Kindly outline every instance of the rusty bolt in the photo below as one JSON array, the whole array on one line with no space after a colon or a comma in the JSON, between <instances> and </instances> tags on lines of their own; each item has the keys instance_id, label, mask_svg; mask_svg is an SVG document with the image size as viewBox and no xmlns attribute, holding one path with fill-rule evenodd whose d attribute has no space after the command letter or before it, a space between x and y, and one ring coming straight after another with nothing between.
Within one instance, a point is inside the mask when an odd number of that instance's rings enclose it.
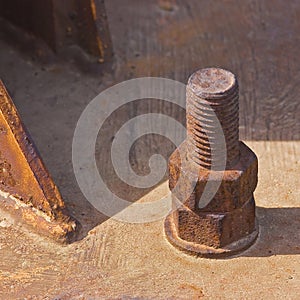
<instances>
[{"instance_id":1,"label":"rusty bolt","mask_svg":"<svg viewBox=\"0 0 300 300\"><path fill-rule=\"evenodd\" d=\"M239 118L238 85L236 78L231 72L217 68L209 68L197 71L189 78L186 90L187 138L171 156L169 162L169 185L174 203L180 201L181 205L168 216L165 221L165 232L168 239L173 245L184 251L204 257L221 257L244 250L254 242L258 233L255 221L255 204L253 193L257 184L257 175L258 165L256 155L243 143L239 139ZM217 183L217 187L211 199L203 205L202 198L208 183Z\"/></svg>"}]
</instances>

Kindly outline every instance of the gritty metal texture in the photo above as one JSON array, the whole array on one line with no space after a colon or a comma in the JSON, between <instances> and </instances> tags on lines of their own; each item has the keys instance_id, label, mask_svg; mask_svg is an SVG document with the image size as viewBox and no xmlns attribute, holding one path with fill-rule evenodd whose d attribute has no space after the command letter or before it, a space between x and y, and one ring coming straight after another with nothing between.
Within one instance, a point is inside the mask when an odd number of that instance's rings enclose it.
<instances>
[{"instance_id":1,"label":"gritty metal texture","mask_svg":"<svg viewBox=\"0 0 300 300\"><path fill-rule=\"evenodd\" d=\"M73 53L69 48L75 45L79 46L86 52L98 58L99 62L103 62L110 61L112 57L112 48L107 19L104 1L86 0L66 0L62 1L58 0L12 0L8 1L4 0L0 0L0 16L8 20L15 25L43 40L50 47L59 54L68 52Z\"/></svg>"},{"instance_id":2,"label":"gritty metal texture","mask_svg":"<svg viewBox=\"0 0 300 300\"><path fill-rule=\"evenodd\" d=\"M64 242L69 241L74 237L77 227L77 223L72 218L68 216L64 203L58 190L45 167L35 147L21 121L18 113L2 82L0 80L0 207L17 217L18 221L22 221L34 228L39 232L53 237L55 240Z\"/></svg>"},{"instance_id":3,"label":"gritty metal texture","mask_svg":"<svg viewBox=\"0 0 300 300\"><path fill-rule=\"evenodd\" d=\"M43 71L37 62L29 63L11 46L0 39L0 61L2 76L24 121L31 133L54 180L58 184L67 206L86 229L80 241L62 247L13 225L0 216L0 276L0 299L58 299L62 300L103 299L202 299L298 299L300 292L300 162L300 126L295 126L300 120L299 100L300 84L299 38L300 33L299 18L300 4L298 0L285 1L279 0L253 1L164 1L132 0L127 0L106 1L111 31L115 42L116 62L113 75L114 81L109 80L110 72L103 76L92 77L89 73L80 74L75 70L71 72L65 62L54 69ZM80 192L73 174L70 146L78 117L87 104L99 91L132 77L156 76L176 79L184 83L197 67L215 64L237 71L240 87L240 136L259 158L259 183L255 191L256 210L260 233L254 245L232 259L218 260L197 258L176 249L164 237L162 220L144 224L125 224L97 215ZM103 135L109 139L129 119L138 114L153 112L162 113L163 105L145 105L141 103L133 113L132 105L114 114ZM164 153L169 157L174 150L168 140L160 139L140 143L137 156L133 156L134 166L147 166L152 153ZM99 143L96 154L97 164L119 194L130 194L132 190L119 183L112 173L103 144ZM168 185L164 184L160 195L157 187L147 201L156 201L168 193ZM167 106L169 116L184 122L184 111ZM170 2L174 9L170 12L159 7L159 2Z\"/></svg>"},{"instance_id":4,"label":"gritty metal texture","mask_svg":"<svg viewBox=\"0 0 300 300\"><path fill-rule=\"evenodd\" d=\"M253 193L257 185L258 164L256 155L243 143L239 139L238 83L234 75L228 71L216 68L210 68L197 71L189 79L186 91L187 138L182 144L171 156L169 162L169 185L174 201L180 200L183 205L167 217L165 221L165 230L167 237L172 244L183 250L200 256L213 257L225 256L243 250L253 243L257 236L257 226L255 222L255 204ZM199 202L208 182L219 182L221 177L220 185L210 202L202 208ZM224 148L220 141L218 127L212 116L217 116L222 128L226 144ZM222 169L222 155L226 157L225 170ZM194 183L194 174L198 174L198 181ZM214 163L212 153L217 154ZM195 183L195 186L190 194L191 187Z\"/></svg>"},{"instance_id":5,"label":"gritty metal texture","mask_svg":"<svg viewBox=\"0 0 300 300\"><path fill-rule=\"evenodd\" d=\"M214 68L200 70L194 73L190 78L187 87L187 102L186 106L187 110L187 142L189 146L189 157L195 162L204 167L210 167L212 158L210 154L214 151L218 153L227 150L227 164L230 165L237 161L239 153L239 138L238 133L239 119L238 112L239 108L238 101L238 84L234 75L226 70ZM226 149L220 149L218 142L218 133L217 126L212 118L216 115L221 125L224 133L226 144Z\"/></svg>"}]
</instances>

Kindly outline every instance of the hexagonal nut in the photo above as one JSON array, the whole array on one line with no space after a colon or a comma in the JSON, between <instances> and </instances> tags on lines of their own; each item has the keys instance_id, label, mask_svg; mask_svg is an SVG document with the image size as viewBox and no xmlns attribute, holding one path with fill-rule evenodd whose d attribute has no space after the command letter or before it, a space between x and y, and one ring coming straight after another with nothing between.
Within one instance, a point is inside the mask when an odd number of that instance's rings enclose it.
<instances>
[{"instance_id":1,"label":"hexagonal nut","mask_svg":"<svg viewBox=\"0 0 300 300\"><path fill-rule=\"evenodd\" d=\"M223 171L208 170L198 166L196 163L188 160L186 153L186 145L184 141L177 150L174 151L169 160L169 187L175 197L191 210L200 212L205 211L223 212L230 211L234 209L242 207L245 202L252 198L255 189L257 185L257 181L258 163L257 158L253 151L240 141L240 156L238 162L228 170ZM217 191L208 204L200 207L199 202L208 182L208 177L211 182L217 183L222 179ZM213 183L211 188L214 188Z\"/></svg>"},{"instance_id":2,"label":"hexagonal nut","mask_svg":"<svg viewBox=\"0 0 300 300\"><path fill-rule=\"evenodd\" d=\"M250 198L242 207L229 212L219 213L208 213L206 212L196 213L192 211L185 206L180 207L177 211L174 212L174 217L176 229L179 237L184 240L190 242L216 248L220 248L228 245L252 233L255 229L255 202L253 198Z\"/></svg>"}]
</instances>

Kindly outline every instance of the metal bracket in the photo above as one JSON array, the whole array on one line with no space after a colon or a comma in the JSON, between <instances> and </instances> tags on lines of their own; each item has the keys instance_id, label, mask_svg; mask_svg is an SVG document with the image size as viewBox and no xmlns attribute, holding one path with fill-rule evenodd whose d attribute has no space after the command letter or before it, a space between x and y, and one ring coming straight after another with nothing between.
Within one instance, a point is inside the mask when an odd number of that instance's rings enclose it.
<instances>
[{"instance_id":1,"label":"metal bracket","mask_svg":"<svg viewBox=\"0 0 300 300\"><path fill-rule=\"evenodd\" d=\"M53 237L56 241L69 242L74 236L78 223L69 216L62 198L57 187L53 181L46 168L23 124L17 111L1 80L0 81L0 208L5 210L17 217L33 228L38 232Z\"/></svg>"}]
</instances>

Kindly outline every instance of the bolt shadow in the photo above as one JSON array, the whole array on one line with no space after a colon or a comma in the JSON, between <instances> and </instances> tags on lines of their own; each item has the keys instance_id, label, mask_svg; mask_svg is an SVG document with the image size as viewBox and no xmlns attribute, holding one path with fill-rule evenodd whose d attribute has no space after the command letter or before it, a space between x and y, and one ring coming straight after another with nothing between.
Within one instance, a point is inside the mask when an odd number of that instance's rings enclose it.
<instances>
[{"instance_id":1,"label":"bolt shadow","mask_svg":"<svg viewBox=\"0 0 300 300\"><path fill-rule=\"evenodd\" d=\"M259 235L254 245L238 256L251 257L263 257L277 255L295 255L300 254L300 208L294 208L290 207L286 208L273 208L257 207L256 210L259 226Z\"/></svg>"}]
</instances>

